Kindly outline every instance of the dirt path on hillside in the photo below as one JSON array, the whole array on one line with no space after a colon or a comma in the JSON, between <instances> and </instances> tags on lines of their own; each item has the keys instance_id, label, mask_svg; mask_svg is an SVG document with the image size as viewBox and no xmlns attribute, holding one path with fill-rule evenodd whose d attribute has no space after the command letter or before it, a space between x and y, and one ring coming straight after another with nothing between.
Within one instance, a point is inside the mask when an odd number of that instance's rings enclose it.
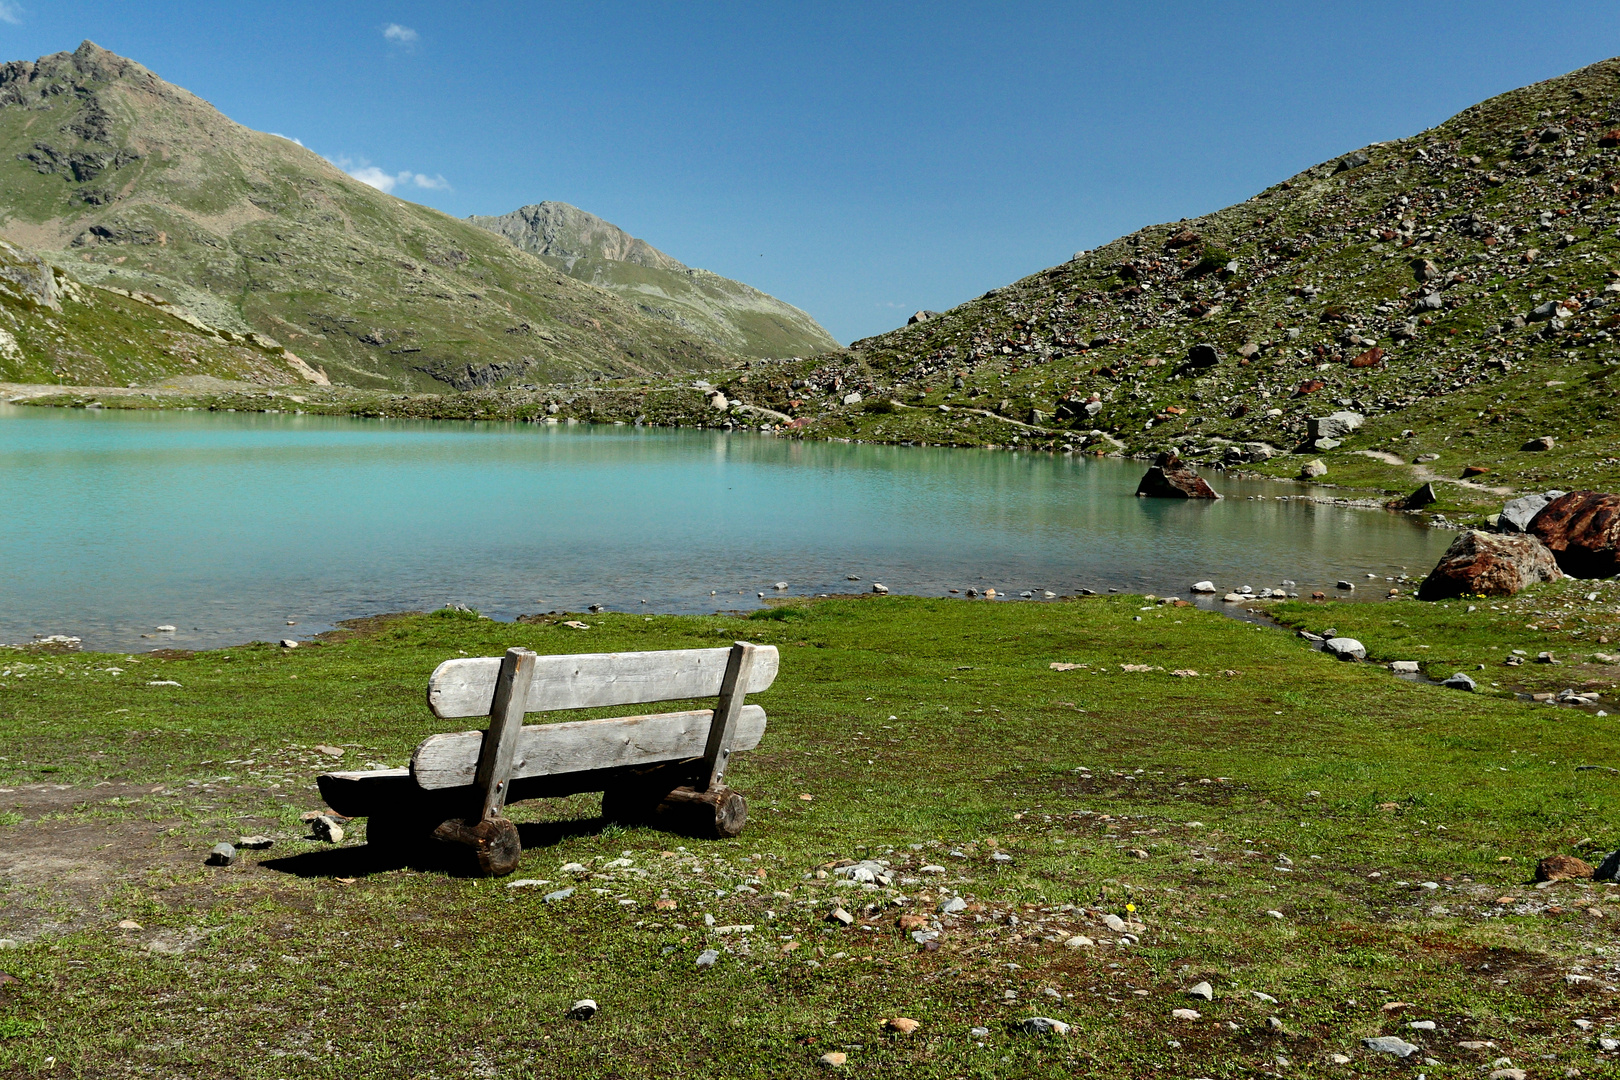
<instances>
[{"instance_id":1,"label":"dirt path on hillside","mask_svg":"<svg viewBox=\"0 0 1620 1080\"><path fill-rule=\"evenodd\" d=\"M1489 486L1466 480L1439 476L1425 465L1407 462L1399 456L1391 452L1371 450L1357 450L1352 453L1382 461L1388 464L1410 468L1415 478L1423 482L1449 484L1499 495L1510 495L1514 493L1514 488Z\"/></svg>"}]
</instances>

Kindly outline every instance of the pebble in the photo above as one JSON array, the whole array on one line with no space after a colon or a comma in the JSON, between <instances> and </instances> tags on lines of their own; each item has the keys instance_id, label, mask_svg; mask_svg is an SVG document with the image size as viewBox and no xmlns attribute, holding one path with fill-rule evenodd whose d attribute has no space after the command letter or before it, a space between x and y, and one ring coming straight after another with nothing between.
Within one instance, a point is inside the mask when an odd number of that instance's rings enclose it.
<instances>
[{"instance_id":1,"label":"pebble","mask_svg":"<svg viewBox=\"0 0 1620 1080\"><path fill-rule=\"evenodd\" d=\"M293 649L297 648L299 643L293 639L281 639L279 644L282 648Z\"/></svg>"},{"instance_id":2,"label":"pebble","mask_svg":"<svg viewBox=\"0 0 1620 1080\"><path fill-rule=\"evenodd\" d=\"M525 878L512 881L506 884L506 889L513 889L544 886L550 884L550 880L540 879Z\"/></svg>"},{"instance_id":3,"label":"pebble","mask_svg":"<svg viewBox=\"0 0 1620 1080\"><path fill-rule=\"evenodd\" d=\"M889 1030L902 1034L910 1034L914 1032L920 1027L920 1023L914 1019L903 1017L896 1017L887 1021L886 1026Z\"/></svg>"},{"instance_id":4,"label":"pebble","mask_svg":"<svg viewBox=\"0 0 1620 1080\"><path fill-rule=\"evenodd\" d=\"M1001 863L1013 862L1013 857L1007 853L997 851L990 856L991 861Z\"/></svg>"},{"instance_id":5,"label":"pebble","mask_svg":"<svg viewBox=\"0 0 1620 1080\"><path fill-rule=\"evenodd\" d=\"M272 838L260 835L240 836L236 846L241 849L262 850L270 848L274 842Z\"/></svg>"},{"instance_id":6,"label":"pebble","mask_svg":"<svg viewBox=\"0 0 1620 1080\"><path fill-rule=\"evenodd\" d=\"M817 1060L817 1064L823 1068L832 1069L843 1068L847 1061L847 1055L841 1052L833 1051L824 1054Z\"/></svg>"},{"instance_id":7,"label":"pebble","mask_svg":"<svg viewBox=\"0 0 1620 1080\"><path fill-rule=\"evenodd\" d=\"M954 914L965 910L967 906L967 902L961 897L954 897L949 900L944 902L940 906L940 911L945 914Z\"/></svg>"},{"instance_id":8,"label":"pebble","mask_svg":"<svg viewBox=\"0 0 1620 1080\"><path fill-rule=\"evenodd\" d=\"M1201 1019L1201 1014L1196 1010L1185 1008L1179 1008L1172 1011L1171 1015L1173 1019L1184 1021L1195 1021Z\"/></svg>"},{"instance_id":9,"label":"pebble","mask_svg":"<svg viewBox=\"0 0 1620 1080\"><path fill-rule=\"evenodd\" d=\"M1066 947L1073 949L1077 949L1094 947L1095 943L1092 938L1082 935L1076 935L1068 939L1065 943Z\"/></svg>"},{"instance_id":10,"label":"pebble","mask_svg":"<svg viewBox=\"0 0 1620 1080\"><path fill-rule=\"evenodd\" d=\"M830 911L826 918L827 922L835 922L847 926L855 923L855 917L841 906L839 906Z\"/></svg>"},{"instance_id":11,"label":"pebble","mask_svg":"<svg viewBox=\"0 0 1620 1080\"><path fill-rule=\"evenodd\" d=\"M1382 1036L1378 1037L1365 1038L1361 1040L1363 1047L1373 1052L1386 1053L1403 1059L1421 1050L1417 1045L1409 1043L1397 1036Z\"/></svg>"},{"instance_id":12,"label":"pebble","mask_svg":"<svg viewBox=\"0 0 1620 1080\"><path fill-rule=\"evenodd\" d=\"M569 887L546 894L543 898L543 902L548 903L553 903L560 902L567 899L573 895L575 891L575 887Z\"/></svg>"},{"instance_id":13,"label":"pebble","mask_svg":"<svg viewBox=\"0 0 1620 1080\"><path fill-rule=\"evenodd\" d=\"M1270 917L1280 920L1285 917L1282 911L1273 909L1267 911L1266 914Z\"/></svg>"},{"instance_id":14,"label":"pebble","mask_svg":"<svg viewBox=\"0 0 1620 1080\"><path fill-rule=\"evenodd\" d=\"M1043 1036L1050 1035L1066 1036L1070 1030L1070 1024L1048 1017L1036 1016L1023 1019L1018 1025L1019 1030L1026 1034Z\"/></svg>"},{"instance_id":15,"label":"pebble","mask_svg":"<svg viewBox=\"0 0 1620 1080\"><path fill-rule=\"evenodd\" d=\"M230 866L237 860L237 849L232 845L222 841L211 848L205 860L205 865L220 866Z\"/></svg>"},{"instance_id":16,"label":"pebble","mask_svg":"<svg viewBox=\"0 0 1620 1080\"><path fill-rule=\"evenodd\" d=\"M708 949L699 954L695 962L697 967L713 967L718 960L720 955L718 951L713 949Z\"/></svg>"},{"instance_id":17,"label":"pebble","mask_svg":"<svg viewBox=\"0 0 1620 1080\"><path fill-rule=\"evenodd\" d=\"M344 837L344 831L341 825L329 815L321 814L312 819L309 824L314 837L319 840L331 843L340 843Z\"/></svg>"},{"instance_id":18,"label":"pebble","mask_svg":"<svg viewBox=\"0 0 1620 1080\"><path fill-rule=\"evenodd\" d=\"M1435 1031L1437 1026L1434 1021L1426 1020L1412 1021L1407 1025L1409 1029L1423 1031Z\"/></svg>"},{"instance_id":19,"label":"pebble","mask_svg":"<svg viewBox=\"0 0 1620 1080\"><path fill-rule=\"evenodd\" d=\"M1527 1074L1524 1069L1514 1068L1504 1068L1495 1070L1488 1074L1488 1080L1527 1080Z\"/></svg>"},{"instance_id":20,"label":"pebble","mask_svg":"<svg viewBox=\"0 0 1620 1080\"><path fill-rule=\"evenodd\" d=\"M131 919L127 919L120 921L117 925L117 929L130 930L139 930L143 929L142 925Z\"/></svg>"},{"instance_id":21,"label":"pebble","mask_svg":"<svg viewBox=\"0 0 1620 1080\"><path fill-rule=\"evenodd\" d=\"M1347 1055L1340 1053L1334 1053L1329 1055L1330 1062L1337 1065L1345 1065L1351 1063L1352 1059Z\"/></svg>"},{"instance_id":22,"label":"pebble","mask_svg":"<svg viewBox=\"0 0 1620 1080\"><path fill-rule=\"evenodd\" d=\"M577 862L569 862L564 864L559 868L559 872L563 873L578 874L589 874L589 868L582 864Z\"/></svg>"},{"instance_id":23,"label":"pebble","mask_svg":"<svg viewBox=\"0 0 1620 1080\"><path fill-rule=\"evenodd\" d=\"M1104 924L1112 931L1118 933L1123 932L1128 928L1123 919L1112 913L1106 913L1103 917Z\"/></svg>"},{"instance_id":24,"label":"pebble","mask_svg":"<svg viewBox=\"0 0 1620 1080\"><path fill-rule=\"evenodd\" d=\"M1258 991L1250 991L1251 995L1263 1002L1273 1004L1277 1003L1277 999L1271 995Z\"/></svg>"},{"instance_id":25,"label":"pebble","mask_svg":"<svg viewBox=\"0 0 1620 1080\"><path fill-rule=\"evenodd\" d=\"M990 1029L983 1027L972 1027L969 1032L970 1038L980 1039L988 1037L990 1033Z\"/></svg>"},{"instance_id":26,"label":"pebble","mask_svg":"<svg viewBox=\"0 0 1620 1080\"><path fill-rule=\"evenodd\" d=\"M594 999L579 999L573 1003L567 1013L568 1018L582 1021L589 1020L598 1012L598 1004Z\"/></svg>"},{"instance_id":27,"label":"pebble","mask_svg":"<svg viewBox=\"0 0 1620 1080\"><path fill-rule=\"evenodd\" d=\"M1200 999L1206 1001L1213 1001L1214 995L1212 986L1206 981L1201 981L1184 991L1187 997Z\"/></svg>"}]
</instances>

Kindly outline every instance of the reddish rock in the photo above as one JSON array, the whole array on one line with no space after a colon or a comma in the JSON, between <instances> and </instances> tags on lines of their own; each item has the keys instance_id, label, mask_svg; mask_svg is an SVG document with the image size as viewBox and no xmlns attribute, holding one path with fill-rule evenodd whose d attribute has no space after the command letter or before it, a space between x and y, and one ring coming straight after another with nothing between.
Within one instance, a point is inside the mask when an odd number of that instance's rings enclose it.
<instances>
[{"instance_id":1,"label":"reddish rock","mask_svg":"<svg viewBox=\"0 0 1620 1080\"><path fill-rule=\"evenodd\" d=\"M1174 451L1160 454L1153 465L1143 477L1135 494L1139 497L1175 498L1186 499L1217 499L1221 497L1195 472L1183 463Z\"/></svg>"},{"instance_id":2,"label":"reddish rock","mask_svg":"<svg viewBox=\"0 0 1620 1080\"><path fill-rule=\"evenodd\" d=\"M1594 868L1586 862L1576 857L1560 854L1547 857L1538 862L1534 880L1552 882L1576 879L1591 879L1594 875Z\"/></svg>"},{"instance_id":3,"label":"reddish rock","mask_svg":"<svg viewBox=\"0 0 1620 1080\"><path fill-rule=\"evenodd\" d=\"M1615 129L1604 133L1597 139L1599 147L1609 147L1620 146L1620 129Z\"/></svg>"},{"instance_id":4,"label":"reddish rock","mask_svg":"<svg viewBox=\"0 0 1620 1080\"><path fill-rule=\"evenodd\" d=\"M1489 473L1491 470L1487 467L1476 465L1469 465L1464 468L1461 475L1463 479Z\"/></svg>"},{"instance_id":5,"label":"reddish rock","mask_svg":"<svg viewBox=\"0 0 1620 1080\"><path fill-rule=\"evenodd\" d=\"M1526 532L1536 537L1550 549L1564 573L1577 578L1604 578L1620 572L1620 496L1587 491L1575 491L1552 500L1531 519Z\"/></svg>"},{"instance_id":6,"label":"reddish rock","mask_svg":"<svg viewBox=\"0 0 1620 1080\"><path fill-rule=\"evenodd\" d=\"M1382 348L1375 346L1350 360L1349 367L1358 369L1375 367L1381 363L1386 354Z\"/></svg>"},{"instance_id":7,"label":"reddish rock","mask_svg":"<svg viewBox=\"0 0 1620 1080\"><path fill-rule=\"evenodd\" d=\"M1441 560L1421 584L1418 594L1420 600L1440 600L1466 595L1509 596L1536 582L1558 580L1563 576L1551 551L1536 538L1521 534L1496 534L1472 530L1461 534L1446 551Z\"/></svg>"},{"instance_id":8,"label":"reddish rock","mask_svg":"<svg viewBox=\"0 0 1620 1080\"><path fill-rule=\"evenodd\" d=\"M1325 382L1319 379L1311 379L1300 384L1295 392L1295 396L1304 396L1318 391L1324 388Z\"/></svg>"}]
</instances>

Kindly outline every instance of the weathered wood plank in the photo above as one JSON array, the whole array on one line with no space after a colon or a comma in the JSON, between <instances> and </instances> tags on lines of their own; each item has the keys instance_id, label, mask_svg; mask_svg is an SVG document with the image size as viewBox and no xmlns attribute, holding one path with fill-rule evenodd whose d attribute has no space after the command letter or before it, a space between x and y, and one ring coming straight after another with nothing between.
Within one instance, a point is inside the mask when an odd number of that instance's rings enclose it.
<instances>
[{"instance_id":1,"label":"weathered wood plank","mask_svg":"<svg viewBox=\"0 0 1620 1080\"><path fill-rule=\"evenodd\" d=\"M536 654L526 648L510 648L502 659L492 703L487 737L482 740L474 784L483 792L481 820L500 816L525 715L527 695L531 687Z\"/></svg>"},{"instance_id":2,"label":"weathered wood plank","mask_svg":"<svg viewBox=\"0 0 1620 1080\"><path fill-rule=\"evenodd\" d=\"M527 698L527 711L534 712L600 707L717 696L731 652L729 648L652 652L538 656ZM440 664L429 679L428 702L436 716L446 719L488 715L492 707L501 657L457 658ZM774 646L757 646L756 658L746 693L763 692L773 683L779 667L779 653Z\"/></svg>"},{"instance_id":3,"label":"weathered wood plank","mask_svg":"<svg viewBox=\"0 0 1620 1080\"><path fill-rule=\"evenodd\" d=\"M703 756L712 726L714 710L706 709L608 719L522 726L510 774L511 779L631 766L642 766ZM420 787L428 791L474 784L484 732L472 731L430 736L415 748L410 772ZM746 751L758 746L766 726L766 713L759 706L745 705L738 715L732 737L731 751Z\"/></svg>"},{"instance_id":4,"label":"weathered wood plank","mask_svg":"<svg viewBox=\"0 0 1620 1080\"><path fill-rule=\"evenodd\" d=\"M700 790L707 791L721 786L732 749L731 745L737 720L744 706L745 697L759 650L757 646L740 641L734 643L729 655L705 748Z\"/></svg>"}]
</instances>

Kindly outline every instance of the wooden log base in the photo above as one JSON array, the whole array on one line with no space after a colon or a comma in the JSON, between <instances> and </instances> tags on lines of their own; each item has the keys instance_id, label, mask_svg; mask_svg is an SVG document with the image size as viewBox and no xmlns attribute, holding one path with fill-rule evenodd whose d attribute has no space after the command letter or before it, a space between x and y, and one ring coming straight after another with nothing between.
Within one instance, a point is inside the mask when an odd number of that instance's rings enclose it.
<instances>
[{"instance_id":1,"label":"wooden log base","mask_svg":"<svg viewBox=\"0 0 1620 1080\"><path fill-rule=\"evenodd\" d=\"M747 823L747 803L741 793L723 786L709 791L700 791L690 786L681 786L662 793L657 785L651 788L626 785L605 791L603 802L603 817L627 825L644 825L690 835L729 839L739 835Z\"/></svg>"},{"instance_id":2,"label":"wooden log base","mask_svg":"<svg viewBox=\"0 0 1620 1080\"><path fill-rule=\"evenodd\" d=\"M485 818L471 826L465 819L448 819L434 829L432 835L442 841L461 844L471 848L482 871L489 876L504 876L514 872L519 862L522 851L521 841L516 825L504 817Z\"/></svg>"}]
</instances>

